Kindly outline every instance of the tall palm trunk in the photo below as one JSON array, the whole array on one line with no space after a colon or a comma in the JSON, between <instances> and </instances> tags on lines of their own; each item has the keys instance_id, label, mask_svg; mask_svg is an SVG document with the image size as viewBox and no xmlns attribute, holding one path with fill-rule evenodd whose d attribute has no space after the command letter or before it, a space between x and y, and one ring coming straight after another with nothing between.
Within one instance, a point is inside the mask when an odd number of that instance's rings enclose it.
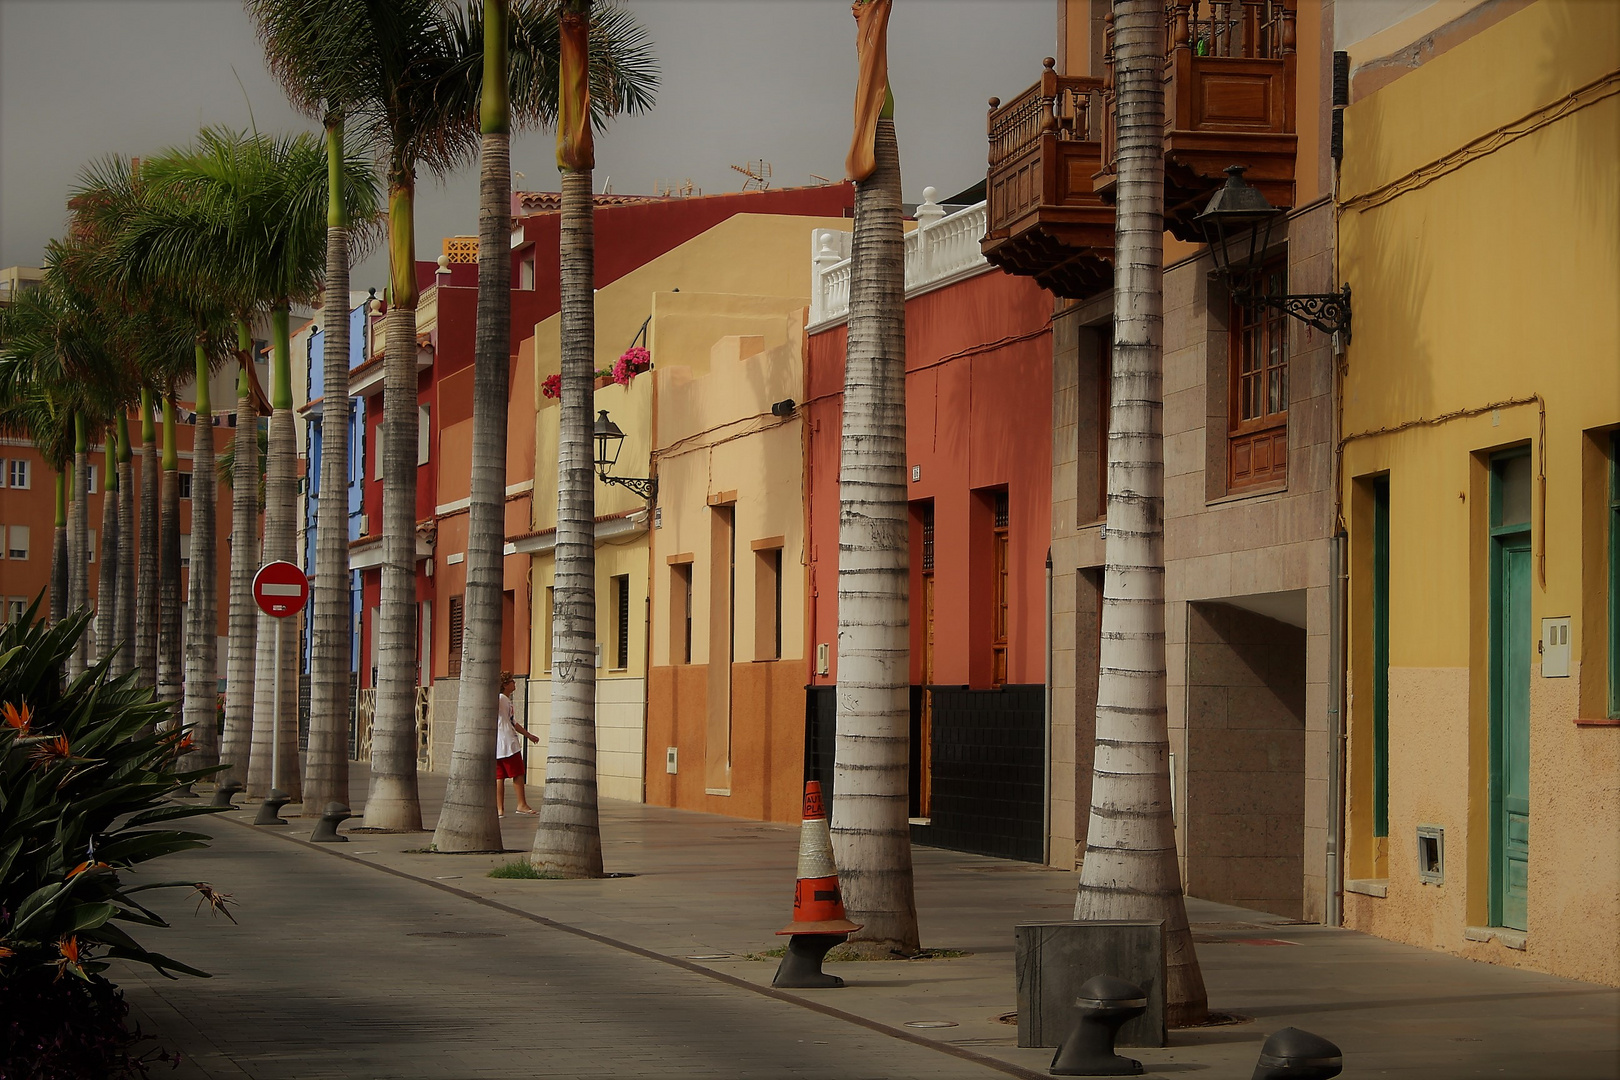
<instances>
[{"instance_id":1,"label":"tall palm trunk","mask_svg":"<svg viewBox=\"0 0 1620 1080\"><path fill-rule=\"evenodd\" d=\"M250 796L266 795L272 787L272 765L277 769L274 785L296 802L302 801L298 758L297 695L298 622L295 616L279 620L261 612L258 616L252 742L247 781ZM288 305L282 300L272 307L272 389L267 460L262 562L296 560L295 510L296 504L296 444L292 413ZM276 633L282 633L279 669L276 663ZM278 679L281 687L279 715L274 706ZM279 747L279 761L272 761L272 746Z\"/></svg>"},{"instance_id":2,"label":"tall palm trunk","mask_svg":"<svg viewBox=\"0 0 1620 1080\"><path fill-rule=\"evenodd\" d=\"M135 667L136 557L135 497L134 472L126 409L117 418L117 437L118 515L120 539L118 552L119 562L114 600L116 636L119 643L113 667L114 674L123 674Z\"/></svg>"},{"instance_id":3,"label":"tall palm trunk","mask_svg":"<svg viewBox=\"0 0 1620 1080\"><path fill-rule=\"evenodd\" d=\"M467 546L463 646L456 731L448 782L433 844L440 851L475 851L501 848L493 784L501 642L509 358L511 205L507 73L507 0L485 0L478 292L476 325L470 503Z\"/></svg>"},{"instance_id":4,"label":"tall palm trunk","mask_svg":"<svg viewBox=\"0 0 1620 1080\"><path fill-rule=\"evenodd\" d=\"M318 810L333 801L349 804L348 744L352 625L348 555L349 391L349 248L342 179L343 125L341 114L332 109L326 123L329 187L324 316L324 336L320 474L317 498L316 558L312 620L310 734L304 782L306 802Z\"/></svg>"},{"instance_id":5,"label":"tall palm trunk","mask_svg":"<svg viewBox=\"0 0 1620 1080\"><path fill-rule=\"evenodd\" d=\"M558 163L561 170L560 224L561 376L558 458L558 506L555 554L552 708L545 787L531 859L537 868L568 877L601 877L603 870L597 791L595 711L595 484L591 447L594 370L594 257L592 171L594 164L586 67L591 0L565 0L560 15L561 46L558 142Z\"/></svg>"},{"instance_id":6,"label":"tall palm trunk","mask_svg":"<svg viewBox=\"0 0 1620 1080\"><path fill-rule=\"evenodd\" d=\"M416 523L418 408L416 321L417 289L414 258L414 165L396 159L390 167L389 226L391 293L386 325L383 432L381 437L384 483L383 516L383 556L378 634L378 679L372 737L371 781L366 804L366 826L418 831L422 825L417 779L416 688L417 684Z\"/></svg>"},{"instance_id":7,"label":"tall palm trunk","mask_svg":"<svg viewBox=\"0 0 1620 1080\"><path fill-rule=\"evenodd\" d=\"M179 723L182 694L182 660L184 641L181 623L180 586L181 558L180 553L178 459L174 394L171 388L163 400L162 439L161 522L159 528L158 578L159 588L159 627L156 670L157 697L171 706L170 724Z\"/></svg>"},{"instance_id":8,"label":"tall palm trunk","mask_svg":"<svg viewBox=\"0 0 1620 1080\"><path fill-rule=\"evenodd\" d=\"M237 319L239 366L236 427L233 442L231 560L227 652L227 680L224 729L219 762L231 767L219 777L221 783L232 779L246 784L251 749L255 679L257 608L252 598L252 581L257 565L258 546L256 542L259 486L257 409L249 365L253 363L251 334L245 319Z\"/></svg>"},{"instance_id":9,"label":"tall palm trunk","mask_svg":"<svg viewBox=\"0 0 1620 1080\"><path fill-rule=\"evenodd\" d=\"M217 707L218 687L217 632L218 615L215 510L217 493L214 459L214 433L210 391L211 376L209 358L201 341L195 347L195 420L193 435L190 561L185 657L183 721L192 736L196 757L193 767L212 766L218 759Z\"/></svg>"},{"instance_id":10,"label":"tall palm trunk","mask_svg":"<svg viewBox=\"0 0 1620 1080\"><path fill-rule=\"evenodd\" d=\"M68 543L67 536L69 475L58 466L55 479L55 516L53 533L52 562L50 585L50 619L53 624L61 621L68 614Z\"/></svg>"},{"instance_id":11,"label":"tall palm trunk","mask_svg":"<svg viewBox=\"0 0 1620 1080\"><path fill-rule=\"evenodd\" d=\"M105 482L103 491L95 630L98 659L111 657L119 646L116 621L116 598L120 553L116 430L109 425L104 436L104 472Z\"/></svg>"},{"instance_id":12,"label":"tall palm trunk","mask_svg":"<svg viewBox=\"0 0 1620 1080\"><path fill-rule=\"evenodd\" d=\"M892 117L884 116L875 126L875 171L857 183L841 443L838 608L837 728L832 833L849 918L865 926L853 936L858 951L886 957L894 950L910 956L919 950L908 819L909 737L909 593L905 402L904 264L899 156Z\"/></svg>"},{"instance_id":13,"label":"tall palm trunk","mask_svg":"<svg viewBox=\"0 0 1620 1080\"><path fill-rule=\"evenodd\" d=\"M74 414L75 440L74 471L70 494L68 534L68 607L70 612L80 612L88 607L88 500L89 474L88 429L83 412ZM89 644L82 634L69 657L68 674L70 679L85 671Z\"/></svg>"},{"instance_id":14,"label":"tall palm trunk","mask_svg":"<svg viewBox=\"0 0 1620 1080\"><path fill-rule=\"evenodd\" d=\"M1115 321L1108 466L1107 531L1092 805L1075 911L1076 920L1162 920L1165 927L1167 1020L1173 1027L1201 1022L1207 1010L1206 994L1189 931L1178 866L1168 767L1163 538L1162 326L1163 160L1163 21L1157 0L1118 0L1114 38L1118 163L1115 277Z\"/></svg>"},{"instance_id":15,"label":"tall palm trunk","mask_svg":"<svg viewBox=\"0 0 1620 1080\"><path fill-rule=\"evenodd\" d=\"M135 660L138 685L154 689L157 684L157 658L160 620L150 616L160 608L159 536L159 498L162 472L150 389L142 387L140 398L142 440L139 541L139 560L135 605L142 616L135 622Z\"/></svg>"}]
</instances>

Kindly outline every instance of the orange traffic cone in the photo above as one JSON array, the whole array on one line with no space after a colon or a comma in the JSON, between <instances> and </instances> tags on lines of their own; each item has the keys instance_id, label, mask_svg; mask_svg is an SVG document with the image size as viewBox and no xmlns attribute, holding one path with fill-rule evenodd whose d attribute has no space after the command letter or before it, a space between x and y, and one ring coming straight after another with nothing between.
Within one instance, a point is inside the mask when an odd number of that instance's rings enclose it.
<instances>
[{"instance_id":1,"label":"orange traffic cone","mask_svg":"<svg viewBox=\"0 0 1620 1080\"><path fill-rule=\"evenodd\" d=\"M821 963L827 952L861 927L847 919L833 858L830 831L822 801L820 782L808 781L806 787L792 924L776 933L792 937L772 985L777 987L824 988L844 986L843 979L821 973Z\"/></svg>"}]
</instances>

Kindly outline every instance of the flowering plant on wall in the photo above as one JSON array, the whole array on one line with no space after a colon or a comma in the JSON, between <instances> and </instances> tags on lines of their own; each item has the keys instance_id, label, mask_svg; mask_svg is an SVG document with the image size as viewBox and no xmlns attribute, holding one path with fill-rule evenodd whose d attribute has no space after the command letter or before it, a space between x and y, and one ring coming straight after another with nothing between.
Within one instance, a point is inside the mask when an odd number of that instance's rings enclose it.
<instances>
[{"instance_id":1,"label":"flowering plant on wall","mask_svg":"<svg viewBox=\"0 0 1620 1080\"><path fill-rule=\"evenodd\" d=\"M541 389L544 397L551 399L559 399L561 392L561 374L551 374L543 380Z\"/></svg>"},{"instance_id":2,"label":"flowering plant on wall","mask_svg":"<svg viewBox=\"0 0 1620 1080\"><path fill-rule=\"evenodd\" d=\"M632 346L615 362L610 371L604 373L619 385L628 385L635 376L650 369L652 365L649 351L644 347Z\"/></svg>"}]
</instances>

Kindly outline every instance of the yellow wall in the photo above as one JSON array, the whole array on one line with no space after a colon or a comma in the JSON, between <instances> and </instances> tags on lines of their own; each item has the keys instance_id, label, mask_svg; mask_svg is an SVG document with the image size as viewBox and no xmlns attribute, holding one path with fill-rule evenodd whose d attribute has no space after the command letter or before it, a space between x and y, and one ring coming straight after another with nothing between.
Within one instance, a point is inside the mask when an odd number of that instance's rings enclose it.
<instances>
[{"instance_id":1,"label":"yellow wall","mask_svg":"<svg viewBox=\"0 0 1620 1080\"><path fill-rule=\"evenodd\" d=\"M1344 359L1342 509L1352 537L1349 877L1388 875L1388 897L1347 896L1349 923L1393 938L1592 980L1620 983L1620 959L1612 947L1620 922L1620 729L1582 725L1608 676L1594 647L1608 629L1591 595L1606 585L1591 502L1602 495L1598 432L1620 423L1620 80L1620 5L1543 0L1490 26L1347 109L1340 214L1340 275L1354 290L1354 338ZM1487 457L1493 449L1526 444L1546 479L1533 505L1532 626L1545 616L1573 617L1571 678L1543 679L1533 656L1531 679L1531 804L1530 927L1524 952L1464 939L1464 927L1485 924L1488 875ZM1378 864L1370 835L1369 764L1368 496L1354 480L1388 471L1391 496L1390 834L1387 864ZM1422 887L1415 878L1417 823L1446 826L1446 885ZM1607 76L1603 86L1558 114L1547 108Z\"/></svg>"}]
</instances>

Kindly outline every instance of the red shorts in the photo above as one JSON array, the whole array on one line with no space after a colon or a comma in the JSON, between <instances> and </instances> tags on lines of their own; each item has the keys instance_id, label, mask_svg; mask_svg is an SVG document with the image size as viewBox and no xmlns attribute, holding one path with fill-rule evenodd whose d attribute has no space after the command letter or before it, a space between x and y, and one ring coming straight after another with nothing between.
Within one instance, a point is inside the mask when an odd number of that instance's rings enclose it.
<instances>
[{"instance_id":1,"label":"red shorts","mask_svg":"<svg viewBox=\"0 0 1620 1080\"><path fill-rule=\"evenodd\" d=\"M496 763L496 780L513 779L521 780L525 778L525 767L522 754L518 753L505 758L498 759Z\"/></svg>"}]
</instances>

